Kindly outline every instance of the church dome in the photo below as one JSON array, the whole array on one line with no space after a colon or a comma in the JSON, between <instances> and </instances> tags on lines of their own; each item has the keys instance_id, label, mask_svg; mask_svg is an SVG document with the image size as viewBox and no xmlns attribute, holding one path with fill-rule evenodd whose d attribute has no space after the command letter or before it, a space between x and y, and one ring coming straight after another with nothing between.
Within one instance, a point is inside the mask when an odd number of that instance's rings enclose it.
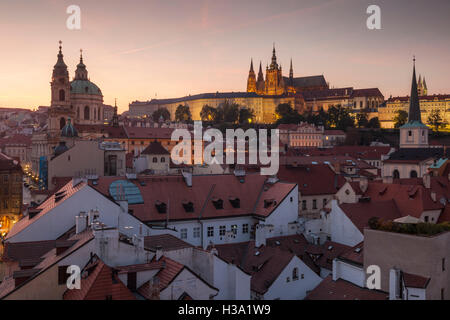
<instances>
[{"instance_id":1,"label":"church dome","mask_svg":"<svg viewBox=\"0 0 450 320\"><path fill-rule=\"evenodd\" d=\"M61 136L64 137L78 137L78 133L75 127L72 125L71 120L69 117L68 122L62 129L61 132Z\"/></svg>"},{"instance_id":2,"label":"church dome","mask_svg":"<svg viewBox=\"0 0 450 320\"><path fill-rule=\"evenodd\" d=\"M82 94L98 95L102 95L102 93L99 87L92 82L88 80L73 80L71 83L71 93Z\"/></svg>"}]
</instances>

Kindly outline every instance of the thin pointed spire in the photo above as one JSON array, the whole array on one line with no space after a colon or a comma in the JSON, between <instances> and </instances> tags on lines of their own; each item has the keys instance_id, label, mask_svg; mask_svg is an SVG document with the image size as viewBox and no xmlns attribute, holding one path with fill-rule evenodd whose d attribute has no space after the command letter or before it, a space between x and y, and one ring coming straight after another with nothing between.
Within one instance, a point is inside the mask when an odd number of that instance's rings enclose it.
<instances>
[{"instance_id":1,"label":"thin pointed spire","mask_svg":"<svg viewBox=\"0 0 450 320\"><path fill-rule=\"evenodd\" d=\"M254 72L253 67L253 59L251 58L250 72Z\"/></svg>"},{"instance_id":2,"label":"thin pointed spire","mask_svg":"<svg viewBox=\"0 0 450 320\"><path fill-rule=\"evenodd\" d=\"M419 104L418 91L416 78L415 63L416 60L414 55L413 62L413 73L411 91L410 102L408 118L408 122L418 121L420 124L421 122L420 106Z\"/></svg>"},{"instance_id":3,"label":"thin pointed spire","mask_svg":"<svg viewBox=\"0 0 450 320\"><path fill-rule=\"evenodd\" d=\"M292 57L290 60L290 68L289 77L292 78L293 78L293 72Z\"/></svg>"},{"instance_id":4,"label":"thin pointed spire","mask_svg":"<svg viewBox=\"0 0 450 320\"><path fill-rule=\"evenodd\" d=\"M82 54L83 50L81 48L80 50L80 61L81 65L83 62L83 58Z\"/></svg>"}]
</instances>

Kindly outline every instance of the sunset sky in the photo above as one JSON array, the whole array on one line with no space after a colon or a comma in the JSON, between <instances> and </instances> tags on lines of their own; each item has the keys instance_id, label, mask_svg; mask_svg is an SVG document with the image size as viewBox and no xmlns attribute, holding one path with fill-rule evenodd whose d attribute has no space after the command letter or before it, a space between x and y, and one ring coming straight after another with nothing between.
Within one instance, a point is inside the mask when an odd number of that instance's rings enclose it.
<instances>
[{"instance_id":1,"label":"sunset sky","mask_svg":"<svg viewBox=\"0 0 450 320\"><path fill-rule=\"evenodd\" d=\"M290 58L293 58L294 76L303 76L323 74L332 87L353 86L357 88L379 87L385 97L409 94L413 54L417 60L417 72L425 75L430 93L450 93L450 0L369 0L190 0L126 1L110 0L96 1L74 0L0 0L0 107L17 107L34 108L40 105L49 105L51 72L56 60L59 39L63 41L64 58L72 79L81 47L90 78L102 89L105 104L114 104L114 98L118 98L119 112L126 111L131 101L175 97L206 92L245 91L250 59L253 57L256 69L261 59L264 67L270 60L272 45L275 41L278 60L282 65L284 74L288 75ZM371 3L381 6L382 30L367 30L366 25L366 9ZM81 30L72 31L66 28L66 8L73 3L81 7Z\"/></svg>"}]
</instances>

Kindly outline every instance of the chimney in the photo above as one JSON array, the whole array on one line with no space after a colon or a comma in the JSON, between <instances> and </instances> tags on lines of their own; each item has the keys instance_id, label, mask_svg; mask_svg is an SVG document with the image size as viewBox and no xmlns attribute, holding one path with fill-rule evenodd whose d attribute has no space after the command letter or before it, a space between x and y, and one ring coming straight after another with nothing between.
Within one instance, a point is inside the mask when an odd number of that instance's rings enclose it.
<instances>
[{"instance_id":1,"label":"chimney","mask_svg":"<svg viewBox=\"0 0 450 320\"><path fill-rule=\"evenodd\" d=\"M187 186L190 187L192 186L192 173L184 171L182 173L184 179Z\"/></svg>"},{"instance_id":2,"label":"chimney","mask_svg":"<svg viewBox=\"0 0 450 320\"><path fill-rule=\"evenodd\" d=\"M401 271L395 268L391 269L390 268L389 279L389 300L399 300L402 298L401 289Z\"/></svg>"},{"instance_id":3,"label":"chimney","mask_svg":"<svg viewBox=\"0 0 450 320\"><path fill-rule=\"evenodd\" d=\"M88 224L89 226L93 224L93 222L97 220L99 217L99 213L98 209L93 210L92 208L89 212L88 217Z\"/></svg>"},{"instance_id":4,"label":"chimney","mask_svg":"<svg viewBox=\"0 0 450 320\"><path fill-rule=\"evenodd\" d=\"M425 188L430 189L431 185L431 177L429 173L427 173L423 175L423 184Z\"/></svg>"},{"instance_id":5,"label":"chimney","mask_svg":"<svg viewBox=\"0 0 450 320\"><path fill-rule=\"evenodd\" d=\"M76 223L76 234L83 232L87 227L88 221L88 217L85 212L80 212L80 214L79 215L75 217Z\"/></svg>"},{"instance_id":6,"label":"chimney","mask_svg":"<svg viewBox=\"0 0 450 320\"><path fill-rule=\"evenodd\" d=\"M436 203L436 199L437 197L436 192L432 191L430 195L434 203L435 201Z\"/></svg>"},{"instance_id":7,"label":"chimney","mask_svg":"<svg viewBox=\"0 0 450 320\"><path fill-rule=\"evenodd\" d=\"M361 176L363 177L360 177L359 185L362 192L365 193L367 191L368 185L368 179L369 178Z\"/></svg>"},{"instance_id":8,"label":"chimney","mask_svg":"<svg viewBox=\"0 0 450 320\"><path fill-rule=\"evenodd\" d=\"M255 247L258 248L262 245L266 245L266 242L265 225L261 224L257 224L256 226L255 237Z\"/></svg>"},{"instance_id":9,"label":"chimney","mask_svg":"<svg viewBox=\"0 0 450 320\"><path fill-rule=\"evenodd\" d=\"M163 255L163 250L162 246L156 246L155 259L158 261Z\"/></svg>"}]
</instances>

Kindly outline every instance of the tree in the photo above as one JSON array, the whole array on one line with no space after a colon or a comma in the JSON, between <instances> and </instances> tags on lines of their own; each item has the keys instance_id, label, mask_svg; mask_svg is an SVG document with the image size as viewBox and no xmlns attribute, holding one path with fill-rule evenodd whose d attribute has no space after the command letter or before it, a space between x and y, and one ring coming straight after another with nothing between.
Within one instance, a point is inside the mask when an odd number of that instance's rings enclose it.
<instances>
[{"instance_id":1,"label":"tree","mask_svg":"<svg viewBox=\"0 0 450 320\"><path fill-rule=\"evenodd\" d=\"M371 128L375 128L373 129L380 128L380 124L379 119L378 117L373 117L375 118L371 118L368 123L368 127Z\"/></svg>"},{"instance_id":2,"label":"tree","mask_svg":"<svg viewBox=\"0 0 450 320\"><path fill-rule=\"evenodd\" d=\"M358 128L363 128L361 127L367 128L369 123L367 113L361 112L356 115L356 119Z\"/></svg>"},{"instance_id":3,"label":"tree","mask_svg":"<svg viewBox=\"0 0 450 320\"><path fill-rule=\"evenodd\" d=\"M239 123L241 124L250 123L254 121L255 114L253 109L244 108L244 107L239 110Z\"/></svg>"},{"instance_id":4,"label":"tree","mask_svg":"<svg viewBox=\"0 0 450 320\"><path fill-rule=\"evenodd\" d=\"M187 122L192 120L192 116L188 105L183 105L179 104L176 110L175 116L175 120L179 122Z\"/></svg>"},{"instance_id":5,"label":"tree","mask_svg":"<svg viewBox=\"0 0 450 320\"><path fill-rule=\"evenodd\" d=\"M284 104L280 104L276 107L275 112L277 120L277 124L297 124L305 119L297 112L297 111L293 109L289 103L282 103Z\"/></svg>"},{"instance_id":6,"label":"tree","mask_svg":"<svg viewBox=\"0 0 450 320\"><path fill-rule=\"evenodd\" d=\"M394 127L397 128L401 127L402 126L407 123L408 118L408 114L406 111L402 110L398 110L396 113L396 115L394 118Z\"/></svg>"},{"instance_id":7,"label":"tree","mask_svg":"<svg viewBox=\"0 0 450 320\"><path fill-rule=\"evenodd\" d=\"M349 127L353 127L355 126L355 122L354 118L350 113L348 109L349 108L343 108L342 106L338 105L336 106L331 106L328 110L328 121L329 127L333 127L338 129L345 130Z\"/></svg>"},{"instance_id":8,"label":"tree","mask_svg":"<svg viewBox=\"0 0 450 320\"><path fill-rule=\"evenodd\" d=\"M433 131L437 133L439 130L440 129L445 127L447 123L442 117L439 111L440 110L435 109L431 111L431 112L427 119L428 124L432 127Z\"/></svg>"},{"instance_id":9,"label":"tree","mask_svg":"<svg viewBox=\"0 0 450 320\"><path fill-rule=\"evenodd\" d=\"M153 112L152 117L153 121L158 122L161 117L165 120L163 121L170 120L170 112L166 109L168 108L162 107L164 108L160 108Z\"/></svg>"},{"instance_id":10,"label":"tree","mask_svg":"<svg viewBox=\"0 0 450 320\"><path fill-rule=\"evenodd\" d=\"M236 123L239 119L239 105L226 101L218 107L218 115L220 119L215 120L217 121L222 121L232 123Z\"/></svg>"},{"instance_id":11,"label":"tree","mask_svg":"<svg viewBox=\"0 0 450 320\"><path fill-rule=\"evenodd\" d=\"M204 121L208 121L213 122L217 120L217 110L214 108L206 104L207 105L204 105L200 113L201 120Z\"/></svg>"}]
</instances>

